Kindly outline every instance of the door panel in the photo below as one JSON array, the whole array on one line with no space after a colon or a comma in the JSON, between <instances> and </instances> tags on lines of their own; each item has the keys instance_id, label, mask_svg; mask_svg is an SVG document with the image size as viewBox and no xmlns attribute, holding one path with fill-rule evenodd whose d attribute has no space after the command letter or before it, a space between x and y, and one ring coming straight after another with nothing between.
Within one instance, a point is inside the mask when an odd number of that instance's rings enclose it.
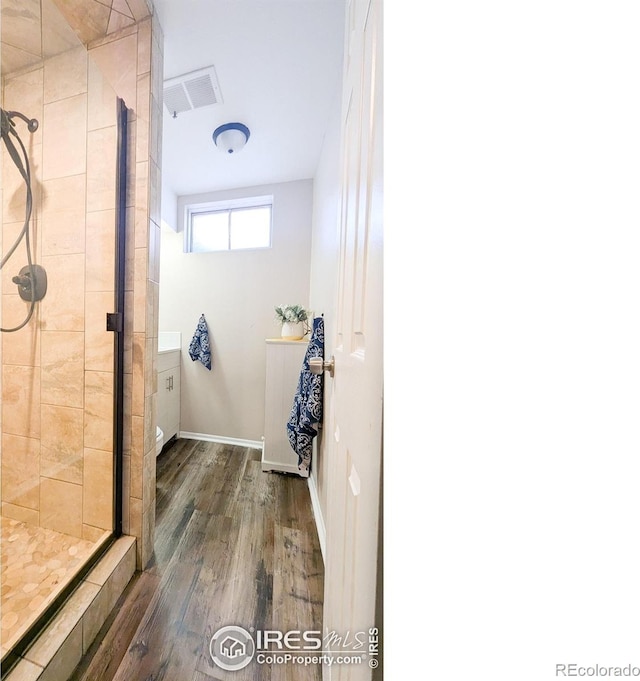
<instances>
[{"instance_id":1,"label":"door panel","mask_svg":"<svg viewBox=\"0 0 640 681\"><path fill-rule=\"evenodd\" d=\"M347 43L343 99L342 198L340 216L340 258L336 325L334 343L335 371L331 386L332 396L327 432L331 435L328 497L326 582L325 587L325 634L367 632L375 625L381 464L382 456L382 362L383 358L382 291L382 84L381 61L381 2L377 0L351 0L347 10ZM372 670L366 659L363 664L325 667L324 678L333 680L371 679Z\"/></svg>"}]
</instances>

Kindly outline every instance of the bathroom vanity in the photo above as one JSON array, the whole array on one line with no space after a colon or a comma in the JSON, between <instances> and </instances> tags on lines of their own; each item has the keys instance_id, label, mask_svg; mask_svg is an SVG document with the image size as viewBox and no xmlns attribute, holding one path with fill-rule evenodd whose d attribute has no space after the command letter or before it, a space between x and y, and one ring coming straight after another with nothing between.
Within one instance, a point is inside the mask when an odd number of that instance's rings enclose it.
<instances>
[{"instance_id":1,"label":"bathroom vanity","mask_svg":"<svg viewBox=\"0 0 640 681\"><path fill-rule=\"evenodd\" d=\"M158 343L158 361L157 365L158 379L157 402L157 424L163 433L163 445L180 432L180 386L181 334L177 332L160 332Z\"/></svg>"},{"instance_id":2,"label":"bathroom vanity","mask_svg":"<svg viewBox=\"0 0 640 681\"><path fill-rule=\"evenodd\" d=\"M266 372L264 440L262 456L262 470L298 473L298 457L291 447L288 438L286 426L290 416L306 350L308 345L308 340L297 341L277 339L266 339Z\"/></svg>"}]
</instances>

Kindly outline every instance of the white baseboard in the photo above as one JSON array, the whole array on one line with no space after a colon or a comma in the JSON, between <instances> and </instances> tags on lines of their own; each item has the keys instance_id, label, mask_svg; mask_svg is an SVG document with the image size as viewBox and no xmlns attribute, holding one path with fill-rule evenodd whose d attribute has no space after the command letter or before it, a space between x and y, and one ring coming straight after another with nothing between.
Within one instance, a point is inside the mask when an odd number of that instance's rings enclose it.
<instances>
[{"instance_id":1,"label":"white baseboard","mask_svg":"<svg viewBox=\"0 0 640 681\"><path fill-rule=\"evenodd\" d=\"M203 441L247 447L262 450L264 445L263 440L257 441L226 437L209 434L180 431L179 433L179 437L185 439L199 440Z\"/></svg>"},{"instance_id":2,"label":"white baseboard","mask_svg":"<svg viewBox=\"0 0 640 681\"><path fill-rule=\"evenodd\" d=\"M308 484L312 506L313 513L316 524L323 561L326 566L326 530L319 499L315 478L312 476L308 478Z\"/></svg>"}]
</instances>

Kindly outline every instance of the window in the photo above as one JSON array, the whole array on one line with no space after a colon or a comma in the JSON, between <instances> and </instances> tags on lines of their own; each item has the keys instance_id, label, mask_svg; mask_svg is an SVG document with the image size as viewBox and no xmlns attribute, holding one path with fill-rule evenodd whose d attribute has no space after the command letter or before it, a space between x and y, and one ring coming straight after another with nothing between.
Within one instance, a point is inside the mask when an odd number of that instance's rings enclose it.
<instances>
[{"instance_id":1,"label":"window","mask_svg":"<svg viewBox=\"0 0 640 681\"><path fill-rule=\"evenodd\" d=\"M199 204L193 204L186 207L186 236L185 251L190 252L205 252L265 248L271 247L272 196Z\"/></svg>"}]
</instances>

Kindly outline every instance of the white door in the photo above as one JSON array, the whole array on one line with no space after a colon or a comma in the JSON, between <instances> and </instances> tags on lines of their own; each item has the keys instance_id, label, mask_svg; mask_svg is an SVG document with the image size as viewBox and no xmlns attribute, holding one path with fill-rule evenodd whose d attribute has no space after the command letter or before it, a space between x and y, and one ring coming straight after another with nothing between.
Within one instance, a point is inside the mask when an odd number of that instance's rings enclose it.
<instances>
[{"instance_id":1,"label":"white door","mask_svg":"<svg viewBox=\"0 0 640 681\"><path fill-rule=\"evenodd\" d=\"M347 9L345 69L342 118L342 196L340 220L340 260L336 328L326 330L334 335L335 374L330 381L332 396L327 435L330 460L329 467L327 534L327 560L325 582L324 620L325 634L345 635L368 631L376 625L375 619L382 445L382 361L383 357L382 280L382 0L349 0ZM337 680L371 679L373 654L362 664L325 666L324 679Z\"/></svg>"}]
</instances>

